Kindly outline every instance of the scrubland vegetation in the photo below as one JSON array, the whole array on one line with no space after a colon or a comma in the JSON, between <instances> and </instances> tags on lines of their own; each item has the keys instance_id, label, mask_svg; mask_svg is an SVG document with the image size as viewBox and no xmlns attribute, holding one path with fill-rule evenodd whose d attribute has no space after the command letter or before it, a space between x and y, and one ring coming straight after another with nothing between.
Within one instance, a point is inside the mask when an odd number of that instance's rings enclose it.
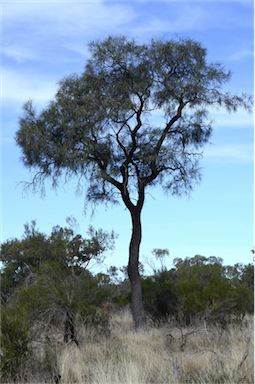
<instances>
[{"instance_id":1,"label":"scrubland vegetation","mask_svg":"<svg viewBox=\"0 0 255 384\"><path fill-rule=\"evenodd\" d=\"M190 258L172 260L172 268L167 268L164 259L168 250L156 249L152 253L161 266L146 274L140 260L140 246L142 238L141 216L148 188L158 185L170 194L181 196L190 192L200 179L199 161L202 149L211 136L212 128L207 115L213 105L234 113L240 106L249 112L253 106L249 95L233 95L224 88L231 75L222 65L209 63L206 50L201 44L190 39L162 41L154 40L147 44L140 44L123 36L111 37L90 44L90 56L82 74L69 76L62 80L55 97L39 114L30 100L24 106L24 115L20 118L16 141L22 151L24 165L32 171L32 180L29 184L34 191L43 190L45 181L49 179L54 187L73 176L78 177L78 187L85 190L85 201L89 204L122 202L129 213L132 224L127 266L120 268L113 266L101 273L92 273L91 263L102 261L106 251L113 247L115 235L90 228L87 239L70 228L54 227L50 235L45 235L36 229L35 223L26 226L23 238L6 241L1 247L2 275L1 301L2 305L1 368L1 382L32 383L131 383L165 384L186 383L253 383L252 328L254 272L253 265L224 266L221 258L196 255ZM154 123L153 111L161 116L161 123Z\"/></svg>"},{"instance_id":2,"label":"scrubland vegetation","mask_svg":"<svg viewBox=\"0 0 255 384\"><path fill-rule=\"evenodd\" d=\"M130 309L131 295L125 268L110 267L106 273L93 274L89 269L90 263L102 259L106 250L113 247L114 235L90 228L87 240L69 228L54 227L49 237L37 230L36 224L26 225L23 238L10 240L2 244L1 251L2 268L1 273L1 329L1 383L63 383L67 384L154 383L170 384L193 383L253 383L253 288L254 270L252 265L224 266L220 258L199 256L183 259L174 259L172 269L165 268L163 258L168 251L157 249L153 251L154 257L161 260L161 266L148 276L141 266L144 306L146 310L146 325L141 329L135 331Z\"/></svg>"},{"instance_id":3,"label":"scrubland vegetation","mask_svg":"<svg viewBox=\"0 0 255 384\"><path fill-rule=\"evenodd\" d=\"M180 327L169 323L158 327L150 326L142 331L135 333L132 328L132 322L128 312L113 316L111 324L112 332L110 337L92 338L89 332L84 331L84 340L80 349L71 344L61 350L57 362L63 382L92 383L104 384L109 383L227 383L252 383L253 361L252 325L249 321L242 326L231 326L227 331L213 326L207 329L206 324L192 327Z\"/></svg>"},{"instance_id":4,"label":"scrubland vegetation","mask_svg":"<svg viewBox=\"0 0 255 384\"><path fill-rule=\"evenodd\" d=\"M157 326L149 323L145 329L134 332L130 311L122 311L112 315L109 325L110 332L100 332L93 328L80 324L78 330L79 346L72 342L64 343L59 329L48 329L48 337L41 335L37 342L32 342L32 349L26 352L16 382L43 383L77 383L81 384L90 383L96 384L125 383L133 384L144 383L166 384L181 383L253 383L253 321L251 317L246 319L240 324L231 324L225 330L216 325L208 325L204 323L188 326L181 326L170 321ZM11 383L12 381L2 381Z\"/></svg>"},{"instance_id":5,"label":"scrubland vegetation","mask_svg":"<svg viewBox=\"0 0 255 384\"><path fill-rule=\"evenodd\" d=\"M68 76L61 81L55 96L48 106L39 112L31 100L25 102L23 114L19 121L19 129L16 135L16 141L23 153L22 162L32 173L32 181L26 185L34 191L45 191L45 181L50 180L54 189L64 181L74 177L78 183L78 190L85 192L84 196L86 203L95 205L99 203L113 204L122 202L131 220L132 226L127 267L131 290L132 313L135 328L141 328L145 326L146 312L143 304L142 283L139 272L140 248L142 237L142 224L141 217L148 189L160 185L167 194L180 196L190 193L201 177L201 168L199 164L204 146L209 141L212 131L212 123L208 114L213 106L234 113L240 108L252 113L253 101L252 97L243 93L233 94L224 87L232 75L220 64L211 63L207 55L207 49L198 42L191 39L153 39L145 44L122 35L109 37L89 43L89 56L83 73Z\"/></svg>"}]
</instances>

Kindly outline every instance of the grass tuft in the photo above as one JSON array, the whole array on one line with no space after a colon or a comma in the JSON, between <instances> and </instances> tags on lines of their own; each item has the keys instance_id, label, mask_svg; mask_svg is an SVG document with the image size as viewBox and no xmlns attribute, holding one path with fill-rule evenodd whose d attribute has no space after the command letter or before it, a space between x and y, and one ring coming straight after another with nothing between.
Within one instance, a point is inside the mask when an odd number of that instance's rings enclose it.
<instances>
[{"instance_id":1,"label":"grass tuft","mask_svg":"<svg viewBox=\"0 0 255 384\"><path fill-rule=\"evenodd\" d=\"M85 334L83 344L78 348L72 345L65 346L58 357L58 361L61 377L61 383L98 384L175 384L189 383L204 384L216 384L253 383L253 323L251 319L238 326L231 326L227 329L222 330L216 327L206 327L204 324L196 328L182 328L165 325L158 327L150 327L135 333L132 328L132 320L129 312L124 312L113 316L111 324L111 335L107 337L102 337L93 341L89 329L83 330Z\"/></svg>"}]
</instances>

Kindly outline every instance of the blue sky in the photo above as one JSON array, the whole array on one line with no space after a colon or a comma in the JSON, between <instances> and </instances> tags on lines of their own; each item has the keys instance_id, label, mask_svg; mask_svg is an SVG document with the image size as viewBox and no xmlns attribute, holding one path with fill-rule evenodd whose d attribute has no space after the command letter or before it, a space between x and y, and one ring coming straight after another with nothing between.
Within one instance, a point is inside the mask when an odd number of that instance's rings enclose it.
<instances>
[{"instance_id":1,"label":"blue sky","mask_svg":"<svg viewBox=\"0 0 255 384\"><path fill-rule=\"evenodd\" d=\"M108 1L101 0L81 1L29 1L7 0L2 2L1 65L2 80L1 147L2 160L1 181L2 241L14 237L22 237L24 223L36 218L39 229L48 233L54 225L65 225L66 217L73 216L79 221L79 231L85 235L89 224L119 233L115 249L106 260L107 265L115 264L120 266L126 264L131 225L128 213L123 206L111 207L98 206L93 216L88 206L84 213L84 195L76 192L76 179L60 186L56 191L52 189L50 183L46 184L46 195L43 199L39 193L24 192L19 182L31 180L29 172L20 161L21 153L14 140L23 103L31 98L39 110L53 98L58 82L65 76L83 70L88 54L87 44L92 40L105 38L109 35L120 34L133 37L140 42L146 42L153 38L165 39L179 37L187 37L200 41L208 50L208 60L221 63L234 74L227 87L231 92L253 94L253 1L209 1L155 1L136 0L128 1ZM142 218L143 222L143 237L141 251L142 261L150 257L152 248L168 248L170 252L168 266L173 258L198 255L223 257L225 264L252 262L251 250L253 246L253 116L242 110L230 115L220 110L211 110L210 115L214 122L214 132L209 144L204 148L204 157L201 163L203 179L189 197L178 198L166 197L159 188L148 191Z\"/></svg>"}]
</instances>

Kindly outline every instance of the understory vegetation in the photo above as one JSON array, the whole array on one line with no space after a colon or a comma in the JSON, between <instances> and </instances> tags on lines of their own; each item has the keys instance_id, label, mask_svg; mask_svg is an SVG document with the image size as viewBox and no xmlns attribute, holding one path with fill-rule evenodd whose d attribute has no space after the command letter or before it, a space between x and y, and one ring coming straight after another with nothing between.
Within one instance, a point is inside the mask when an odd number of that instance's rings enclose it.
<instances>
[{"instance_id":1,"label":"understory vegetation","mask_svg":"<svg viewBox=\"0 0 255 384\"><path fill-rule=\"evenodd\" d=\"M111 316L108 332L102 332L81 322L78 327L79 347L74 343L64 343L61 334L61 330L53 327L47 328L47 334L41 334L38 339L31 342L30 348L23 357L15 382L43 383L87 384L118 384L122 383L135 384L153 383L157 384L192 383L196 384L211 383L222 383L226 384L243 383L253 383L253 320L249 316L239 324L232 323L224 329L218 325L208 325L204 323L182 326L170 321L160 325L150 324L138 332L134 332L131 314L127 311L120 311ZM14 383L11 378L1 382Z\"/></svg>"},{"instance_id":2,"label":"understory vegetation","mask_svg":"<svg viewBox=\"0 0 255 384\"><path fill-rule=\"evenodd\" d=\"M33 223L25 226L24 238L8 240L1 247L1 383L91 383L95 384L118 383L170 383L253 383L253 302L254 270L252 265L237 264L233 266L225 266L220 258L197 255L191 258L173 260L173 268L167 269L163 260L167 255L167 250L155 249L152 256L159 260L160 267L154 269L150 275L144 273L144 266L140 265L142 280L144 306L146 310L146 325L139 331L134 331L130 310L131 295L126 268L110 267L106 273L92 273L90 268L93 263L102 261L106 251L114 247L115 234L89 228L87 240L70 228L54 227L48 236L40 232Z\"/></svg>"}]
</instances>

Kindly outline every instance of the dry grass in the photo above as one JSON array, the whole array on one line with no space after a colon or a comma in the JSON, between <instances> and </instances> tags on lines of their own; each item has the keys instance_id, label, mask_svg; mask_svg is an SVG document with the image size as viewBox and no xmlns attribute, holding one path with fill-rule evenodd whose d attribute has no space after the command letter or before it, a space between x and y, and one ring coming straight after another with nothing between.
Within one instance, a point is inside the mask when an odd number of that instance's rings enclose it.
<instances>
[{"instance_id":1,"label":"dry grass","mask_svg":"<svg viewBox=\"0 0 255 384\"><path fill-rule=\"evenodd\" d=\"M74 383L87 384L136 384L149 383L153 384L196 383L223 383L227 384L240 383L253 383L253 324L251 320L245 325L233 326L227 331L215 328L209 329L205 326L187 329L173 328L167 325L158 328L150 327L142 331L136 332L132 331L132 320L129 312L114 315L111 326L112 330L111 335L107 337L92 335L89 330L83 329L82 345L78 348L73 345L64 346L58 356L58 367L61 377L61 383L69 384Z\"/></svg>"},{"instance_id":2,"label":"dry grass","mask_svg":"<svg viewBox=\"0 0 255 384\"><path fill-rule=\"evenodd\" d=\"M111 332L106 335L97 333L98 332L80 325L78 337L80 341L79 347L73 344L64 345L61 338L47 346L49 369L32 373L31 368L40 357L45 362L45 349L33 354L33 360L28 361L26 372L26 382L35 384L44 383L54 383L53 375L62 375L59 384L178 384L186 383L207 384L222 384L253 383L253 318L239 325L231 325L226 331L216 327L208 327L204 324L195 327L181 328L169 324L156 327L150 326L139 332L134 332L130 313L126 311L115 315L111 318Z\"/></svg>"}]
</instances>

